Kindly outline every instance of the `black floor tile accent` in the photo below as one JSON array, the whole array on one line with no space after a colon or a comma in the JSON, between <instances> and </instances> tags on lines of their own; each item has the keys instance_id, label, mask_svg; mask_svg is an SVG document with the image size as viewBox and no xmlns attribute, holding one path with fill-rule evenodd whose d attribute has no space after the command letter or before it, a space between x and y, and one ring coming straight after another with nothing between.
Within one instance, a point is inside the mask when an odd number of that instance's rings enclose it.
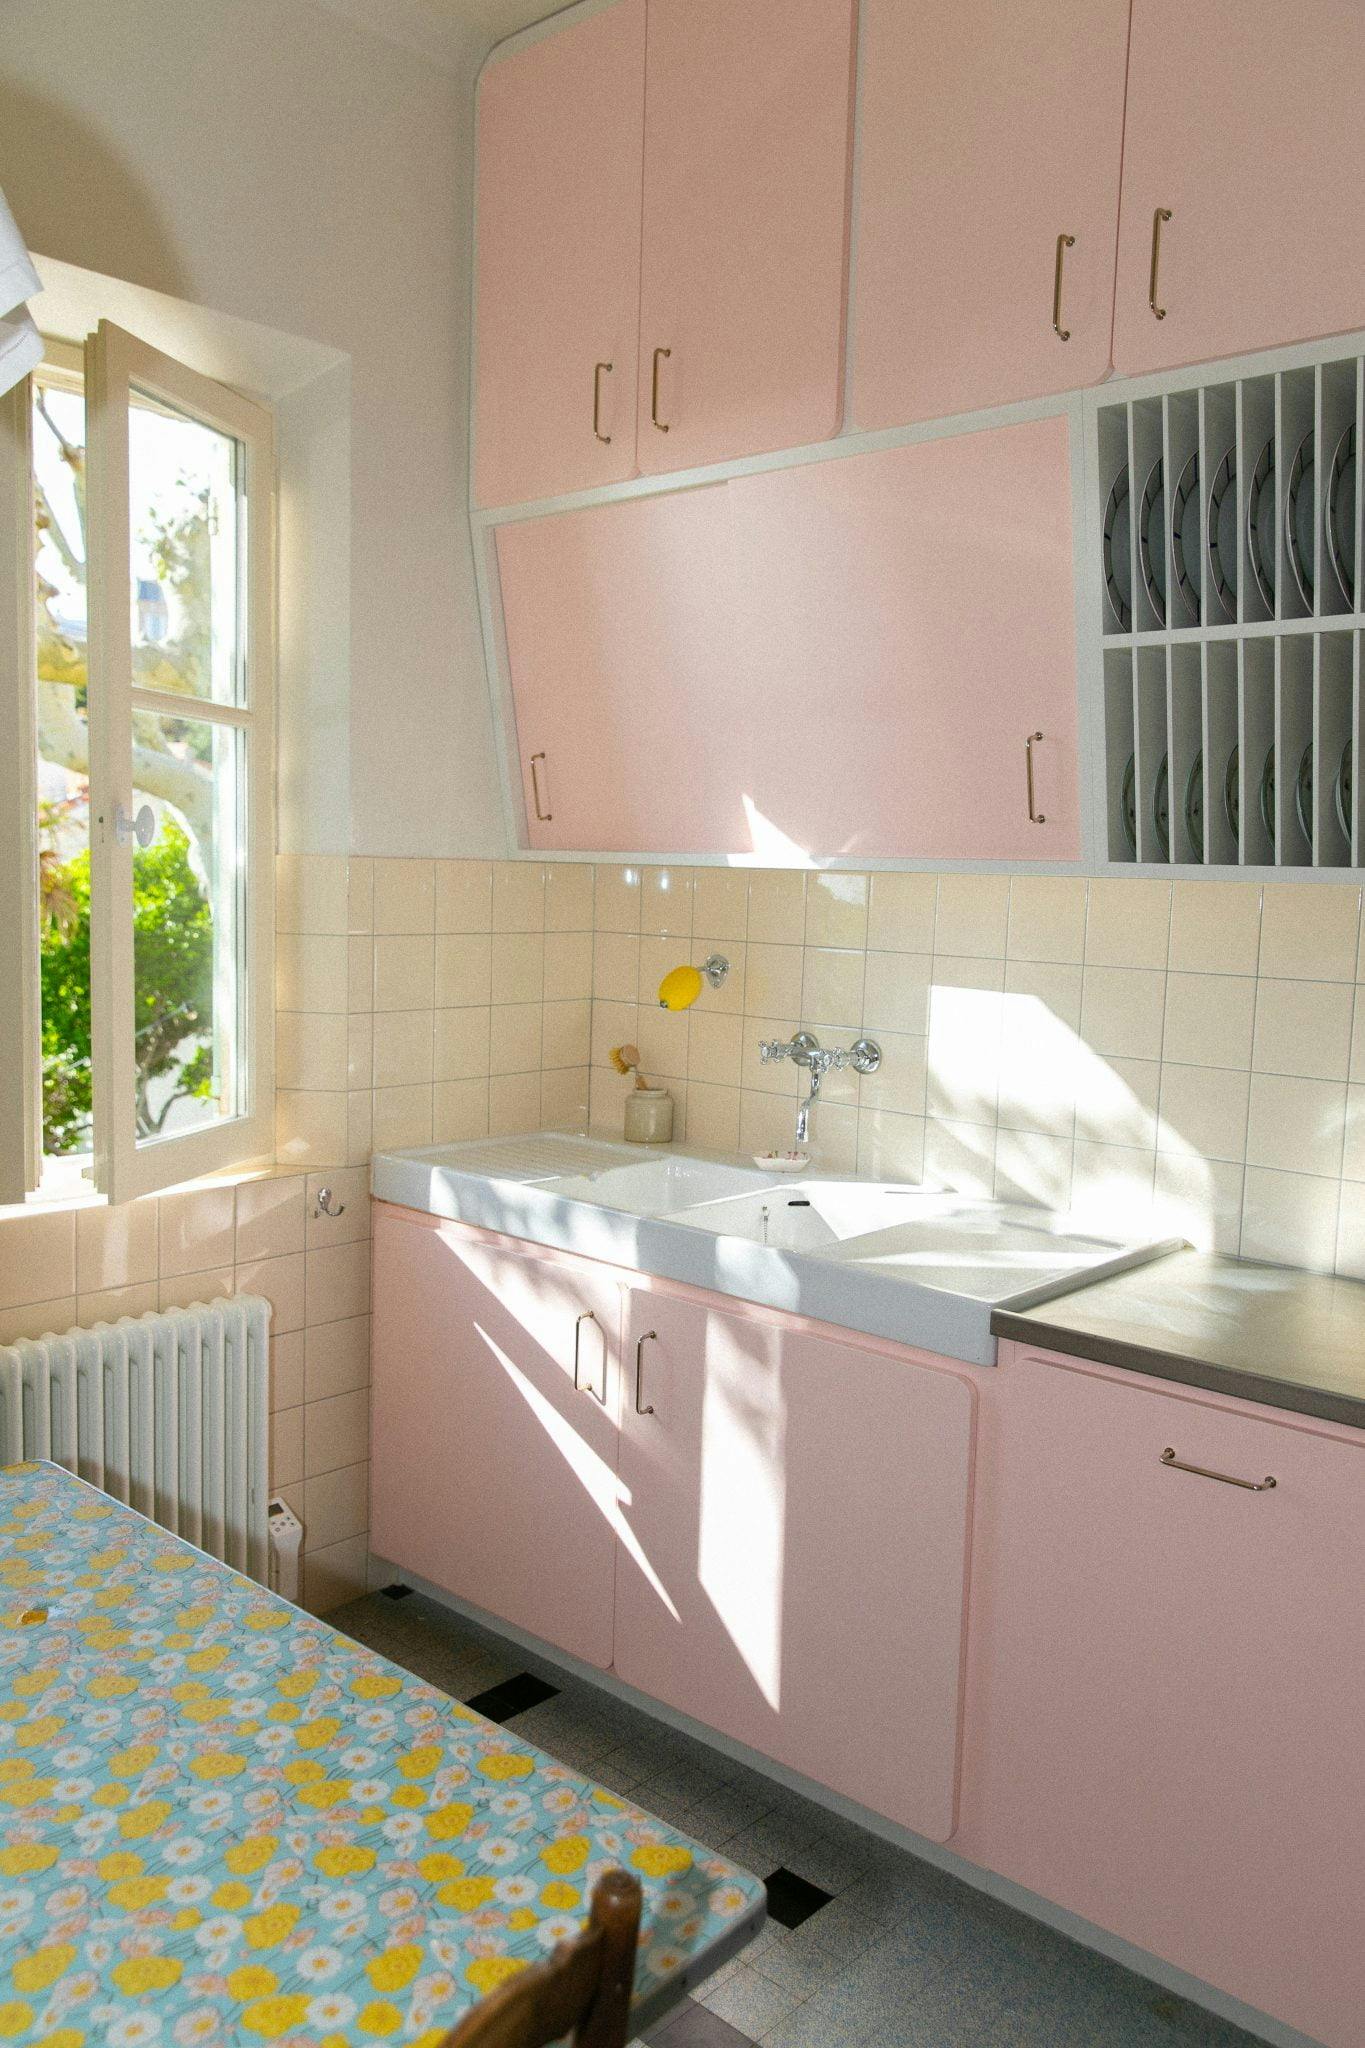
<instances>
[{"instance_id":1,"label":"black floor tile accent","mask_svg":"<svg viewBox=\"0 0 1365 2048\"><path fill-rule=\"evenodd\" d=\"M400 1583L394 1583L382 1589L382 1597L392 1601L396 1601L411 1597L413 1589Z\"/></svg>"},{"instance_id":2,"label":"black floor tile accent","mask_svg":"<svg viewBox=\"0 0 1365 2048\"><path fill-rule=\"evenodd\" d=\"M520 1673L468 1699L465 1704L488 1720L501 1724L557 1695L559 1689L530 1673Z\"/></svg>"},{"instance_id":3,"label":"black floor tile accent","mask_svg":"<svg viewBox=\"0 0 1365 2048\"><path fill-rule=\"evenodd\" d=\"M683 2004L643 2037L651 2048L754 2048L750 2039L706 2007L688 1998Z\"/></svg>"},{"instance_id":4,"label":"black floor tile accent","mask_svg":"<svg viewBox=\"0 0 1365 2048\"><path fill-rule=\"evenodd\" d=\"M833 1895L784 1867L780 1867L766 1879L768 1914L771 1919L790 1929L801 1925L830 1901Z\"/></svg>"}]
</instances>

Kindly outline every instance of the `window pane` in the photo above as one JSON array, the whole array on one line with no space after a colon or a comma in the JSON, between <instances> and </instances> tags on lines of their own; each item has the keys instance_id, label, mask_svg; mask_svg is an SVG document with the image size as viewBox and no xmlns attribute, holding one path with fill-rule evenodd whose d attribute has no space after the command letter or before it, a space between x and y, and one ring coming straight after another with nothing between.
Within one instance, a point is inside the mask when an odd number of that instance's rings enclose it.
<instances>
[{"instance_id":1,"label":"window pane","mask_svg":"<svg viewBox=\"0 0 1365 2048\"><path fill-rule=\"evenodd\" d=\"M243 735L236 729L197 719L137 711L133 721L134 813L148 805L156 827L150 845L134 849L133 872L136 1129L139 1145L239 1115L243 1101L242 1074L243 807L242 794Z\"/></svg>"},{"instance_id":2,"label":"window pane","mask_svg":"<svg viewBox=\"0 0 1365 2048\"><path fill-rule=\"evenodd\" d=\"M37 801L40 874L40 988L43 1086L43 1152L46 1160L88 1155L91 1147L90 873L84 500L85 430L84 396L78 378L43 369L34 380L32 433L35 499Z\"/></svg>"},{"instance_id":3,"label":"window pane","mask_svg":"<svg viewBox=\"0 0 1365 2048\"><path fill-rule=\"evenodd\" d=\"M235 439L135 391L129 415L131 554L131 619L134 685L231 705L244 702L240 616L239 449Z\"/></svg>"}]
</instances>

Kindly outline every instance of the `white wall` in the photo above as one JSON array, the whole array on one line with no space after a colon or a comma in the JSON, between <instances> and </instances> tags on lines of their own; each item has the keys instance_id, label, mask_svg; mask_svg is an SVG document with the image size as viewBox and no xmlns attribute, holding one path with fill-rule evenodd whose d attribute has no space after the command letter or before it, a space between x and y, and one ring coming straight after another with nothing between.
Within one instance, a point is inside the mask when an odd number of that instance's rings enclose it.
<instances>
[{"instance_id":1,"label":"white wall","mask_svg":"<svg viewBox=\"0 0 1365 2048\"><path fill-rule=\"evenodd\" d=\"M31 246L46 255L321 343L351 359L350 636L320 618L313 665L349 661L349 844L355 852L446 854L499 851L504 846L465 515L468 254L473 46L450 73L307 0L6 0L0 32L0 183ZM340 845L334 828L304 843Z\"/></svg>"}]
</instances>

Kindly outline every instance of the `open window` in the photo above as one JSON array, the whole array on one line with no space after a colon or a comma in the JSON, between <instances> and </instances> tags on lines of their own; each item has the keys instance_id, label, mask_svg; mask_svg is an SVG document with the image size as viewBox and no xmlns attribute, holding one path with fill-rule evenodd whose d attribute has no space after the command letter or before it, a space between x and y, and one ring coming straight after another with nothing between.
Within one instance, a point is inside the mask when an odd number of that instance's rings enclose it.
<instances>
[{"instance_id":1,"label":"open window","mask_svg":"<svg viewBox=\"0 0 1365 2048\"><path fill-rule=\"evenodd\" d=\"M0 648L0 753L13 741L15 794L20 890L5 892L16 930L0 924L0 969L15 966L2 1040L21 1050L0 1058L0 1174L54 1191L83 1172L115 1202L216 1170L270 1158L273 1148L272 1000L273 736L273 445L269 412L103 321L81 352L55 345L0 428L19 486L0 522L0 576L16 582L17 646Z\"/></svg>"}]
</instances>

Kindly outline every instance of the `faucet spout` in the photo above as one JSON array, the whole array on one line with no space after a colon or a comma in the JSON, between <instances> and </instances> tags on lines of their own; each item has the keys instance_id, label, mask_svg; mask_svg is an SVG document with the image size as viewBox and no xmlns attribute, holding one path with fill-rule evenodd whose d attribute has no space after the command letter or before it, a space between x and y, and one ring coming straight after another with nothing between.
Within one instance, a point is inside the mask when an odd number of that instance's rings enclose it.
<instances>
[{"instance_id":1,"label":"faucet spout","mask_svg":"<svg viewBox=\"0 0 1365 2048\"><path fill-rule=\"evenodd\" d=\"M798 1106L795 1131L795 1140L798 1148L807 1142L811 1107L819 1094L825 1068L812 1061L809 1069L810 1079L809 1094Z\"/></svg>"}]
</instances>

